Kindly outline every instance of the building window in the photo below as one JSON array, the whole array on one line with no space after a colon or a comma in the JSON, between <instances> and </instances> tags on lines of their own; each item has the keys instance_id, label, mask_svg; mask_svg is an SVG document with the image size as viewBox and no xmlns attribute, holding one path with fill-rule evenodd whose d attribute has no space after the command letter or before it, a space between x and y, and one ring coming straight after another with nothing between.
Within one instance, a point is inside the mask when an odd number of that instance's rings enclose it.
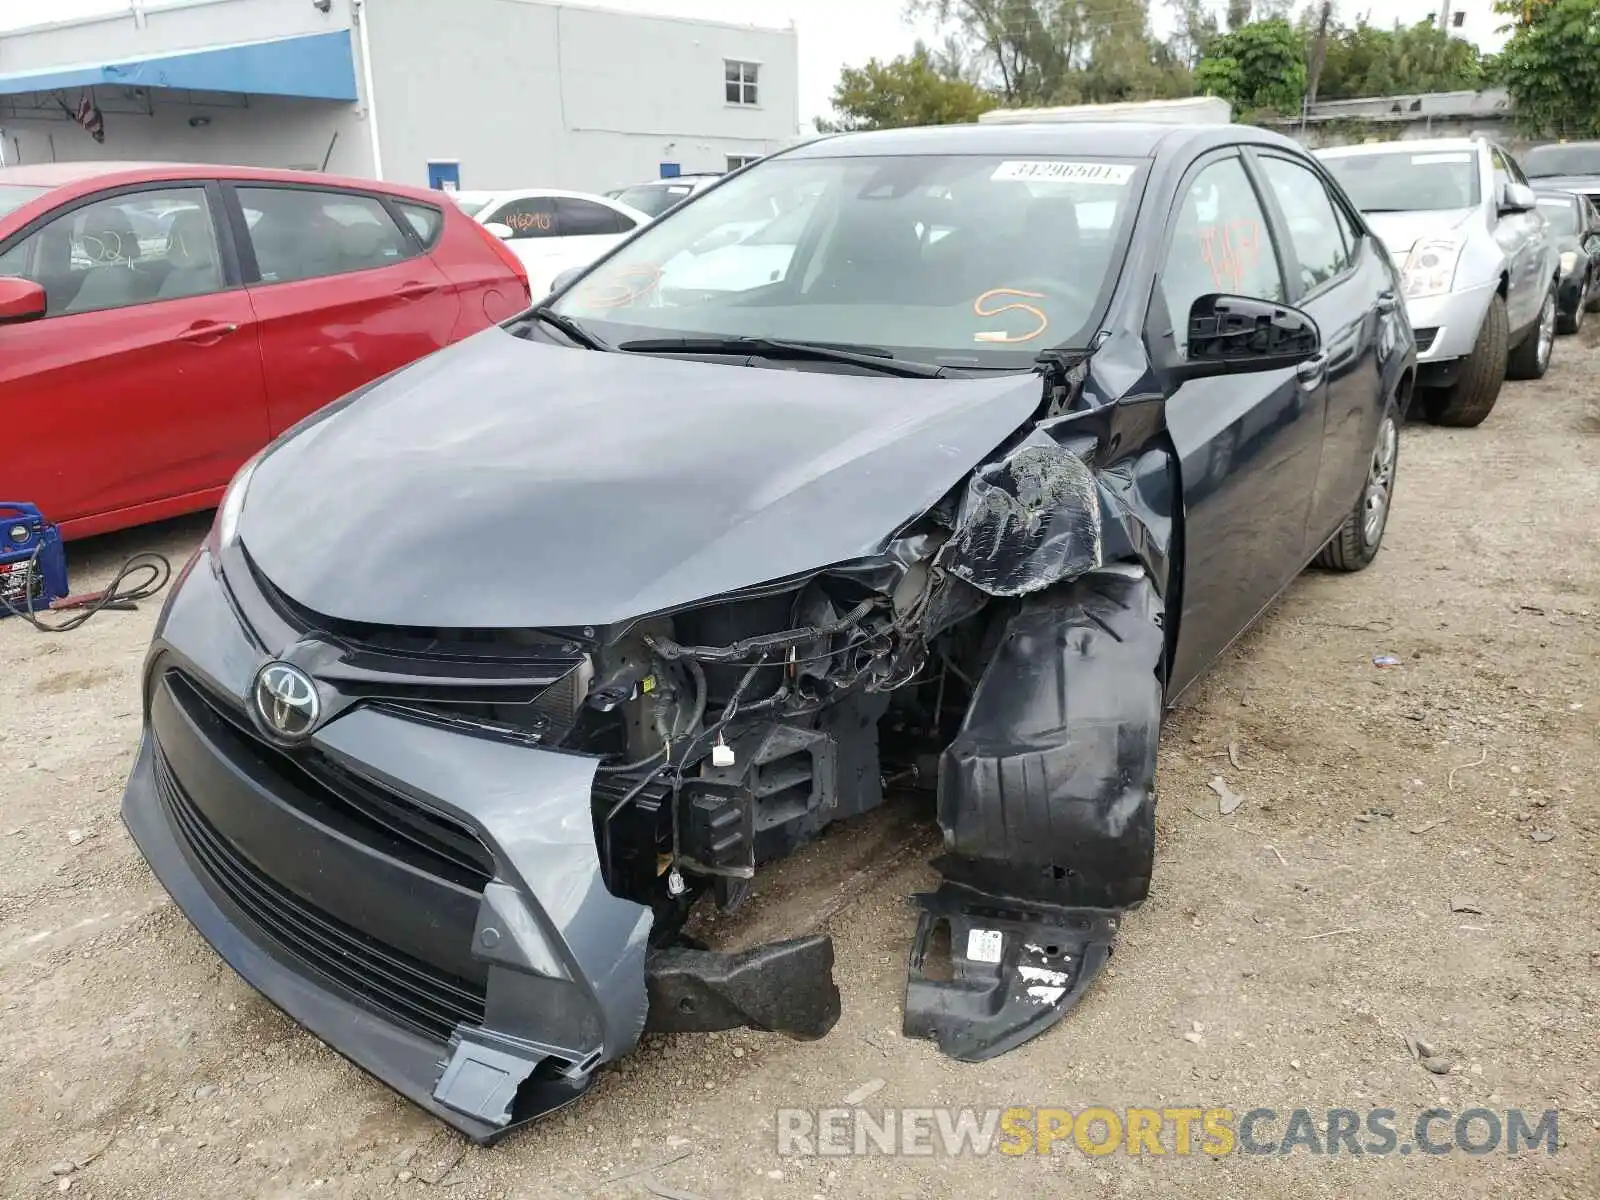
<instances>
[{"instance_id":1,"label":"building window","mask_svg":"<svg viewBox=\"0 0 1600 1200\"><path fill-rule=\"evenodd\" d=\"M758 160L758 155L731 155L726 155L726 171L732 172Z\"/></svg>"},{"instance_id":2,"label":"building window","mask_svg":"<svg viewBox=\"0 0 1600 1200\"><path fill-rule=\"evenodd\" d=\"M732 60L725 60L725 98L728 103L755 106L758 102L758 78L759 64Z\"/></svg>"},{"instance_id":3,"label":"building window","mask_svg":"<svg viewBox=\"0 0 1600 1200\"><path fill-rule=\"evenodd\" d=\"M1452 25L1458 28L1463 27L1466 13L1462 11L1456 11L1452 16Z\"/></svg>"}]
</instances>

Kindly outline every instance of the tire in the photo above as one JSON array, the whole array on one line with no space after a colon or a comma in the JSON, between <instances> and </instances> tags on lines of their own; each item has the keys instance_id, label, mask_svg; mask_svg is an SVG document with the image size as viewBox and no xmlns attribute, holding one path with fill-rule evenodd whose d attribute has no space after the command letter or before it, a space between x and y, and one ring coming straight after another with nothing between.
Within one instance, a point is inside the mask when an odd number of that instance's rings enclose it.
<instances>
[{"instance_id":1,"label":"tire","mask_svg":"<svg viewBox=\"0 0 1600 1200\"><path fill-rule=\"evenodd\" d=\"M1507 371L1508 358L1507 347L1508 331L1504 300L1498 294L1492 298L1476 343L1464 362L1457 381L1448 388L1432 389L1424 396L1423 412L1435 424L1458 427L1472 427L1481 423L1494 407Z\"/></svg>"},{"instance_id":2,"label":"tire","mask_svg":"<svg viewBox=\"0 0 1600 1200\"><path fill-rule=\"evenodd\" d=\"M1525 339L1509 354L1505 378L1516 380L1536 380L1542 378L1547 371L1552 354L1557 320L1558 303L1557 284L1552 280L1533 328Z\"/></svg>"},{"instance_id":3,"label":"tire","mask_svg":"<svg viewBox=\"0 0 1600 1200\"><path fill-rule=\"evenodd\" d=\"M1600 312L1600 289L1600 281L1591 277L1589 285L1590 291L1586 292L1582 308L1585 312ZM1594 268L1591 263L1591 272Z\"/></svg>"},{"instance_id":4,"label":"tire","mask_svg":"<svg viewBox=\"0 0 1600 1200\"><path fill-rule=\"evenodd\" d=\"M1585 316L1587 310L1585 302L1589 286L1587 282L1571 315L1562 314L1558 317L1557 332L1564 334L1575 334L1579 332L1584 322Z\"/></svg>"},{"instance_id":5,"label":"tire","mask_svg":"<svg viewBox=\"0 0 1600 1200\"><path fill-rule=\"evenodd\" d=\"M1374 560L1381 546L1391 505L1398 457L1399 413L1391 406L1385 413L1369 461L1368 476L1354 507L1338 531L1316 556L1314 565L1326 569L1347 572L1361 571Z\"/></svg>"}]
</instances>

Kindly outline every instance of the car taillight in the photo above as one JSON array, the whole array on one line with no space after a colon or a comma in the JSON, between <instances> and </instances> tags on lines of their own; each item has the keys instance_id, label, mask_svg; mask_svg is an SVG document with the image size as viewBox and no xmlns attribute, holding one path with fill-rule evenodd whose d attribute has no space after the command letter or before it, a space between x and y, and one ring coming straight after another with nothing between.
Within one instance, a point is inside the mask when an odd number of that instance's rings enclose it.
<instances>
[{"instance_id":1,"label":"car taillight","mask_svg":"<svg viewBox=\"0 0 1600 1200\"><path fill-rule=\"evenodd\" d=\"M511 249L501 240L488 231L486 227L468 216L467 221L478 235L488 243L498 258L519 278L529 290L531 298L531 287L526 267Z\"/></svg>"}]
</instances>

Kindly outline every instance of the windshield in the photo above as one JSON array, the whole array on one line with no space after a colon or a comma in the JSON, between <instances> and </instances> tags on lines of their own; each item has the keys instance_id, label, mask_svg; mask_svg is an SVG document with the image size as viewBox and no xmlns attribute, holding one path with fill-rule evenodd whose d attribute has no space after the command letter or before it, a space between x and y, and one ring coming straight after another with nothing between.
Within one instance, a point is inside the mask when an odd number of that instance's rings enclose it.
<instances>
[{"instance_id":1,"label":"windshield","mask_svg":"<svg viewBox=\"0 0 1600 1200\"><path fill-rule=\"evenodd\" d=\"M643 212L652 217L659 216L692 194L694 184L682 183L669 185L653 184L637 186L623 190L615 196L618 201Z\"/></svg>"},{"instance_id":2,"label":"windshield","mask_svg":"<svg viewBox=\"0 0 1600 1200\"><path fill-rule=\"evenodd\" d=\"M489 205L489 199L468 199L456 198L456 204L467 216L474 217Z\"/></svg>"},{"instance_id":3,"label":"windshield","mask_svg":"<svg viewBox=\"0 0 1600 1200\"><path fill-rule=\"evenodd\" d=\"M1600 143L1552 144L1535 147L1526 153L1521 160L1525 175L1531 178L1571 175L1600 175Z\"/></svg>"},{"instance_id":4,"label":"windshield","mask_svg":"<svg viewBox=\"0 0 1600 1200\"><path fill-rule=\"evenodd\" d=\"M1059 158L1021 160L983 156L770 158L653 224L560 295L554 307L611 344L665 336L705 338L762 337L887 350L898 357L944 365L1027 366L1040 348L1086 345L1119 269L1146 167L1142 160Z\"/></svg>"},{"instance_id":5,"label":"windshield","mask_svg":"<svg viewBox=\"0 0 1600 1200\"><path fill-rule=\"evenodd\" d=\"M1389 151L1377 153L1326 157L1324 163L1359 209L1365 212L1450 210L1472 207L1480 201L1479 176L1475 153L1469 150L1406 153Z\"/></svg>"},{"instance_id":6,"label":"windshield","mask_svg":"<svg viewBox=\"0 0 1600 1200\"><path fill-rule=\"evenodd\" d=\"M1570 199L1542 198L1538 200L1538 209L1547 219L1553 232L1562 235L1575 235L1578 229L1577 214L1574 202Z\"/></svg>"},{"instance_id":7,"label":"windshield","mask_svg":"<svg viewBox=\"0 0 1600 1200\"><path fill-rule=\"evenodd\" d=\"M41 187L32 187L16 185L0 185L0 217L8 214L44 193L48 189Z\"/></svg>"}]
</instances>

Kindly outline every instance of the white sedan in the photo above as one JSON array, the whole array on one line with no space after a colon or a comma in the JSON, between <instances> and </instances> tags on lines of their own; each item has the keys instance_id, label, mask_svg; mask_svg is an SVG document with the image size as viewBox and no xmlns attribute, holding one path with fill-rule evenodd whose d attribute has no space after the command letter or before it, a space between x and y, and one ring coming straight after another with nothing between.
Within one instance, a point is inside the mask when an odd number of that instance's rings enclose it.
<instances>
[{"instance_id":1,"label":"white sedan","mask_svg":"<svg viewBox=\"0 0 1600 1200\"><path fill-rule=\"evenodd\" d=\"M462 209L497 236L506 241L528 272L532 296L540 298L549 293L555 276L570 268L586 266L651 218L645 213L610 198L587 193L552 189L501 191L456 191L451 196Z\"/></svg>"}]
</instances>

